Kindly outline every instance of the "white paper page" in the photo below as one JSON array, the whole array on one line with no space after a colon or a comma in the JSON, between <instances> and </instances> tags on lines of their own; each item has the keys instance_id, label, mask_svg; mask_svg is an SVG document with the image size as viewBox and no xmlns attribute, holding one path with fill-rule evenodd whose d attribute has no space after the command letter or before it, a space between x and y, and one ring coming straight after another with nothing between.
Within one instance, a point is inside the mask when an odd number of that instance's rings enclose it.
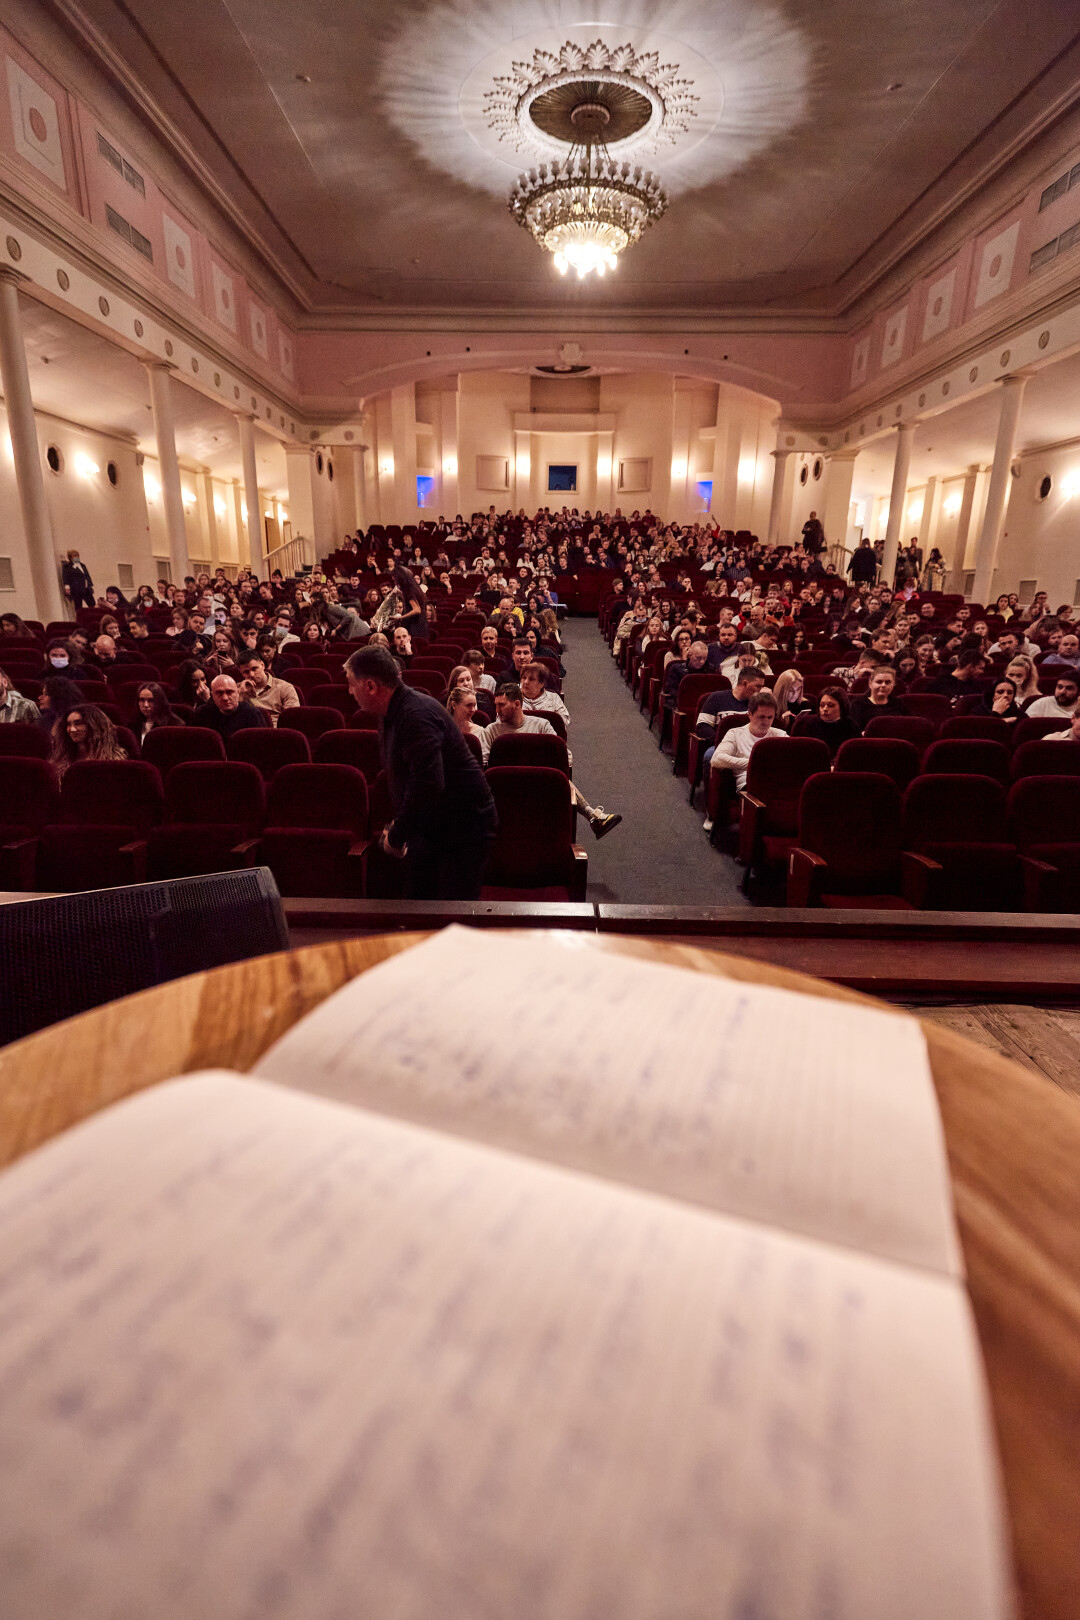
<instances>
[{"instance_id":1,"label":"white paper page","mask_svg":"<svg viewBox=\"0 0 1080 1620\"><path fill-rule=\"evenodd\" d=\"M955 1275L962 1271L942 1130L922 1032L915 1019L600 953L565 933L549 943L452 928L352 981L296 1025L262 1059L254 1072L266 1078L796 1231Z\"/></svg>"},{"instance_id":2,"label":"white paper page","mask_svg":"<svg viewBox=\"0 0 1080 1620\"><path fill-rule=\"evenodd\" d=\"M973 1335L962 1288L947 1279L892 1266L248 1080L213 1074L154 1088L66 1134L0 1176L0 1572L4 1620L664 1620L822 1620L995 1620L1006 1612L1002 1529Z\"/></svg>"}]
</instances>

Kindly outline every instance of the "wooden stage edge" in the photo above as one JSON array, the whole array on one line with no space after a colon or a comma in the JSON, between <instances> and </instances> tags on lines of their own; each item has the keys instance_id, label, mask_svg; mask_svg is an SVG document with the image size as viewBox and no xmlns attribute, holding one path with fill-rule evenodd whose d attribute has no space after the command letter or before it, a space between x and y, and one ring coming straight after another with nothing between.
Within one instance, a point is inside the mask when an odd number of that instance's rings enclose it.
<instances>
[{"instance_id":1,"label":"wooden stage edge","mask_svg":"<svg viewBox=\"0 0 1080 1620\"><path fill-rule=\"evenodd\" d=\"M906 1001L1040 1001L1080 1006L1080 915L882 911L769 908L688 908L600 903L372 901L288 898L283 902L294 947L380 933L439 928L455 922L474 927L551 927L643 937L672 944L721 946L726 952L812 975L859 992Z\"/></svg>"}]
</instances>

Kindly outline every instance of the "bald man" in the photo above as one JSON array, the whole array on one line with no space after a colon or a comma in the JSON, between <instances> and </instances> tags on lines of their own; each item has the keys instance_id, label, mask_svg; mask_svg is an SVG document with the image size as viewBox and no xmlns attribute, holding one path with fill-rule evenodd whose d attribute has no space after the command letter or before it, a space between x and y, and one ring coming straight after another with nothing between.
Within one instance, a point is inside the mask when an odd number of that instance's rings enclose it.
<instances>
[{"instance_id":1,"label":"bald man","mask_svg":"<svg viewBox=\"0 0 1080 1620\"><path fill-rule=\"evenodd\" d=\"M218 675L210 685L211 700L195 709L194 725L216 730L225 742L240 729L267 727L271 725L270 715L242 697L235 679L227 675Z\"/></svg>"}]
</instances>

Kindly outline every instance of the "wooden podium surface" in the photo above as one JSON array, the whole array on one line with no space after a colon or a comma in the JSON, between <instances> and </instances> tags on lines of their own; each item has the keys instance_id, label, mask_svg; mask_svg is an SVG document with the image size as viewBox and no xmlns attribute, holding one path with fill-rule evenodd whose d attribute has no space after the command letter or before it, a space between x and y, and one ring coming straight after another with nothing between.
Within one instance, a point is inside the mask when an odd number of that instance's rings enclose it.
<instances>
[{"instance_id":1,"label":"wooden podium surface","mask_svg":"<svg viewBox=\"0 0 1080 1620\"><path fill-rule=\"evenodd\" d=\"M1074 1620L1080 1613L1080 1103L1052 1083L928 1021L924 1028L944 1123L955 1202L971 1297L985 1361L1010 1513L1017 1580L1024 1620ZM245 1071L290 1026L347 980L428 936L397 933L308 947L199 974L111 1003L0 1050L0 1164L6 1163L107 1104L176 1074L216 1065ZM578 941L584 946L835 999L866 1001L853 992L760 962L701 948L607 935L588 935Z\"/></svg>"}]
</instances>

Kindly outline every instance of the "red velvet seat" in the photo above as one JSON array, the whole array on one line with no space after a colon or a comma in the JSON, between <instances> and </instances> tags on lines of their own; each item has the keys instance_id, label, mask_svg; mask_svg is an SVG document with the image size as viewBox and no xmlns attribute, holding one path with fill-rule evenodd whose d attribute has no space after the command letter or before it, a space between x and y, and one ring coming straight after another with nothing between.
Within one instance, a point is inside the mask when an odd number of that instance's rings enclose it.
<instances>
[{"instance_id":1,"label":"red velvet seat","mask_svg":"<svg viewBox=\"0 0 1080 1620\"><path fill-rule=\"evenodd\" d=\"M955 739L972 739L998 742L1011 749L1017 722L1011 723L996 715L954 715L943 723L938 734L941 740Z\"/></svg>"},{"instance_id":2,"label":"red velvet seat","mask_svg":"<svg viewBox=\"0 0 1080 1620\"><path fill-rule=\"evenodd\" d=\"M927 750L922 760L922 774L969 774L992 778L1004 785L1009 781L1009 752L1003 743L986 740L966 738L950 738L936 740Z\"/></svg>"},{"instance_id":3,"label":"red velvet seat","mask_svg":"<svg viewBox=\"0 0 1080 1620\"><path fill-rule=\"evenodd\" d=\"M148 841L148 875L155 880L237 869L251 864L263 820L265 792L262 776L252 764L223 761L195 761L174 765L166 780L166 825L152 829Z\"/></svg>"},{"instance_id":4,"label":"red velvet seat","mask_svg":"<svg viewBox=\"0 0 1080 1620\"><path fill-rule=\"evenodd\" d=\"M379 739L376 732L341 727L324 732L316 743L313 755L315 763L348 765L360 771L370 789L382 767Z\"/></svg>"},{"instance_id":5,"label":"red velvet seat","mask_svg":"<svg viewBox=\"0 0 1080 1620\"><path fill-rule=\"evenodd\" d=\"M349 716L356 711L355 702L347 686L343 684L328 684L324 682L311 686L306 693L306 701L311 705L337 708L344 718Z\"/></svg>"},{"instance_id":6,"label":"red velvet seat","mask_svg":"<svg viewBox=\"0 0 1080 1620\"><path fill-rule=\"evenodd\" d=\"M920 770L920 751L914 744L904 739L874 736L863 736L844 741L837 752L835 766L836 772L871 772L889 777L902 793Z\"/></svg>"},{"instance_id":7,"label":"red velvet seat","mask_svg":"<svg viewBox=\"0 0 1080 1620\"><path fill-rule=\"evenodd\" d=\"M57 816L59 800L58 781L54 767L43 759L12 754L0 757L0 888L19 891L33 888L39 838L44 828ZM10 725L0 726L0 734L15 729Z\"/></svg>"},{"instance_id":8,"label":"red velvet seat","mask_svg":"<svg viewBox=\"0 0 1080 1620\"><path fill-rule=\"evenodd\" d=\"M691 673L684 676L679 685L674 708L671 712L671 738L673 758L673 774L680 775L688 766L689 735L693 732L697 715L705 698L712 692L719 690L730 690L730 684L725 677L717 673ZM661 747L664 739L664 721L662 716L661 725Z\"/></svg>"},{"instance_id":9,"label":"red velvet seat","mask_svg":"<svg viewBox=\"0 0 1080 1620\"><path fill-rule=\"evenodd\" d=\"M952 706L950 698L943 694L924 692L908 692L902 699L905 712L911 716L929 719L935 729L952 715Z\"/></svg>"},{"instance_id":10,"label":"red velvet seat","mask_svg":"<svg viewBox=\"0 0 1080 1620\"><path fill-rule=\"evenodd\" d=\"M1035 740L1021 743L1013 753L1011 771L1014 782L1024 776L1080 775L1080 745L1072 742L1050 742L1043 740ZM1059 723L1059 729L1067 729L1067 723Z\"/></svg>"},{"instance_id":11,"label":"red velvet seat","mask_svg":"<svg viewBox=\"0 0 1080 1620\"><path fill-rule=\"evenodd\" d=\"M512 766L489 769L487 776L499 817L498 833L488 859L482 892L483 898L585 900L587 880L587 855L572 842L572 817L569 779L560 771L547 768Z\"/></svg>"},{"instance_id":12,"label":"red velvet seat","mask_svg":"<svg viewBox=\"0 0 1080 1620\"><path fill-rule=\"evenodd\" d=\"M932 866L917 854L902 853L900 839L901 795L890 778L873 773L831 773L812 776L804 786L800 801L797 844L789 856L787 905L875 909L912 909L922 904Z\"/></svg>"},{"instance_id":13,"label":"red velvet seat","mask_svg":"<svg viewBox=\"0 0 1080 1620\"><path fill-rule=\"evenodd\" d=\"M1025 902L1027 909L1061 912L1080 912L1080 775L1043 776L1026 775L1014 782L1008 797L1008 832L1025 861ZM1050 745L1066 749L1071 745Z\"/></svg>"},{"instance_id":14,"label":"red velvet seat","mask_svg":"<svg viewBox=\"0 0 1080 1620\"><path fill-rule=\"evenodd\" d=\"M226 757L224 744L220 735L211 728L162 726L152 729L143 740L140 754L143 760L157 766L164 780L175 766L185 763L203 761L224 761Z\"/></svg>"},{"instance_id":15,"label":"red velvet seat","mask_svg":"<svg viewBox=\"0 0 1080 1620\"><path fill-rule=\"evenodd\" d=\"M895 738L910 742L922 754L934 739L936 732L935 724L924 716L908 715L893 715L873 718L866 726L864 736L868 738Z\"/></svg>"},{"instance_id":16,"label":"red velvet seat","mask_svg":"<svg viewBox=\"0 0 1080 1620\"><path fill-rule=\"evenodd\" d=\"M296 731L305 736L312 748L324 733L341 727L342 717L338 708L302 704L298 707L282 710L279 716L277 730Z\"/></svg>"},{"instance_id":17,"label":"red velvet seat","mask_svg":"<svg viewBox=\"0 0 1080 1620\"><path fill-rule=\"evenodd\" d=\"M9 723L0 725L0 756L47 759L51 752L51 743L48 733L35 723ZM0 805L0 815L4 814Z\"/></svg>"},{"instance_id":18,"label":"red velvet seat","mask_svg":"<svg viewBox=\"0 0 1080 1620\"><path fill-rule=\"evenodd\" d=\"M445 692L446 680L441 673L427 669L417 669L411 666L402 673L402 684L412 689L421 691L434 698L441 699Z\"/></svg>"},{"instance_id":19,"label":"red velvet seat","mask_svg":"<svg viewBox=\"0 0 1080 1620\"><path fill-rule=\"evenodd\" d=\"M278 728L246 728L235 733L226 743L226 758L254 764L268 784L284 766L310 764L311 751L306 737L300 731Z\"/></svg>"},{"instance_id":20,"label":"red velvet seat","mask_svg":"<svg viewBox=\"0 0 1080 1620\"><path fill-rule=\"evenodd\" d=\"M830 762L827 744L815 738L765 738L754 747L749 761L745 788L741 798L739 859L746 865L748 878L762 868L784 868L797 831L799 801L803 785L811 776L829 770Z\"/></svg>"},{"instance_id":21,"label":"red velvet seat","mask_svg":"<svg viewBox=\"0 0 1080 1620\"><path fill-rule=\"evenodd\" d=\"M1069 722L1056 718L1044 717L1040 718L1025 716L1015 723L1013 730L1013 742L1014 750L1027 742L1041 740L1049 734L1067 728Z\"/></svg>"},{"instance_id":22,"label":"red velvet seat","mask_svg":"<svg viewBox=\"0 0 1080 1620\"><path fill-rule=\"evenodd\" d=\"M362 858L368 846L368 790L362 774L352 766L341 764L284 765L275 775L269 791L264 832L259 843L258 860L271 869L282 895L357 898L364 892Z\"/></svg>"},{"instance_id":23,"label":"red velvet seat","mask_svg":"<svg viewBox=\"0 0 1080 1620\"><path fill-rule=\"evenodd\" d=\"M155 766L134 758L123 761L86 760L73 763L63 775L58 820L43 830L38 850L37 883L41 889L72 890L113 887L144 880L146 868L146 840L149 830L160 822L164 808L161 777Z\"/></svg>"},{"instance_id":24,"label":"red velvet seat","mask_svg":"<svg viewBox=\"0 0 1080 1620\"><path fill-rule=\"evenodd\" d=\"M346 726L351 729L377 731L379 722L376 715L358 710L346 715Z\"/></svg>"},{"instance_id":25,"label":"red velvet seat","mask_svg":"<svg viewBox=\"0 0 1080 1620\"><path fill-rule=\"evenodd\" d=\"M491 748L488 762L489 768L517 766L538 767L557 769L567 776L571 775L567 747L564 741L557 736L518 733L496 737Z\"/></svg>"},{"instance_id":26,"label":"red velvet seat","mask_svg":"<svg viewBox=\"0 0 1080 1620\"><path fill-rule=\"evenodd\" d=\"M1023 875L1017 850L1006 834L1006 791L999 780L978 774L938 774L920 775L908 788L903 805L901 839L903 848L933 860L940 869L930 875L925 904L937 910L1014 911L1023 904Z\"/></svg>"}]
</instances>

